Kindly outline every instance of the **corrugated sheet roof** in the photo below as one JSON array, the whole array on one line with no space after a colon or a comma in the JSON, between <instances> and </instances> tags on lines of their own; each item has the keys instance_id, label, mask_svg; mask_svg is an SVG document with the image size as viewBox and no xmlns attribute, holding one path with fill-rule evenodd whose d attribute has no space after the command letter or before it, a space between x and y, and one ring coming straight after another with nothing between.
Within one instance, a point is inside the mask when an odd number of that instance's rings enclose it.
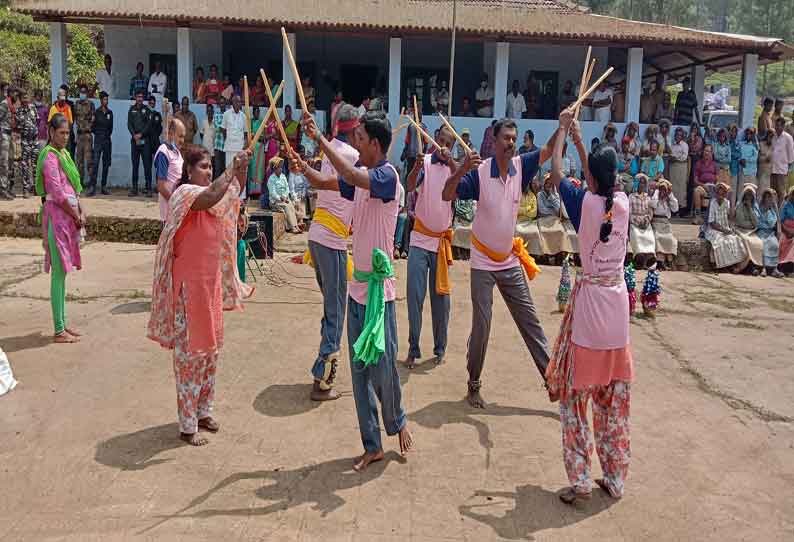
<instances>
[{"instance_id":1,"label":"corrugated sheet roof","mask_svg":"<svg viewBox=\"0 0 794 542\"><path fill-rule=\"evenodd\" d=\"M283 25L294 30L377 31L392 33L435 33L451 31L452 0L240 0L224 3L214 0L181 1L168 0L12 0L13 8L41 19L56 18L79 20L117 20L122 23L151 21L167 24L227 25L276 27ZM771 51L780 40L709 32L673 26L639 22L591 14L574 3L564 0L459 0L457 7L457 27L460 34L512 40L599 42L605 43L686 45L718 49Z\"/></svg>"}]
</instances>

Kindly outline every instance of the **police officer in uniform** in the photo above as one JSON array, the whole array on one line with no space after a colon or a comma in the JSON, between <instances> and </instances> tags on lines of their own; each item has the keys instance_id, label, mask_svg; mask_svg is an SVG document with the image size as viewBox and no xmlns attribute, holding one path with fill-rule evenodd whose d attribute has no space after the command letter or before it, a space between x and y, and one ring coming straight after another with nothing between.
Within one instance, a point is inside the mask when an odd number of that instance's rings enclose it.
<instances>
[{"instance_id":1,"label":"police officer in uniform","mask_svg":"<svg viewBox=\"0 0 794 542\"><path fill-rule=\"evenodd\" d=\"M11 200L15 199L10 191L9 180L8 176L10 163L9 161L12 125L12 114L8 99L4 90L0 96L0 199Z\"/></svg>"},{"instance_id":2,"label":"police officer in uniform","mask_svg":"<svg viewBox=\"0 0 794 542\"><path fill-rule=\"evenodd\" d=\"M76 159L76 163L81 179L88 179L92 169L93 136L91 131L94 119L95 107L92 101L88 100L88 90L86 84L81 84L79 88L79 98L74 107L74 119L77 131L77 137L75 149Z\"/></svg>"},{"instance_id":3,"label":"police officer in uniform","mask_svg":"<svg viewBox=\"0 0 794 542\"><path fill-rule=\"evenodd\" d=\"M147 142L147 134L149 133L150 115L150 111L143 102L144 95L142 90L137 90L135 96L135 103L129 108L127 125L131 138L132 182L132 187L129 193L130 198L139 195L138 184L138 175L141 158L143 158L145 179L147 188L151 189L151 163L152 159Z\"/></svg>"},{"instance_id":4,"label":"police officer in uniform","mask_svg":"<svg viewBox=\"0 0 794 542\"><path fill-rule=\"evenodd\" d=\"M21 160L19 166L23 189L23 197L27 198L34 194L34 184L35 170L38 153L38 114L35 106L31 103L29 95L24 91L20 91L21 105L17 108L16 117L16 125L20 134L21 152Z\"/></svg>"},{"instance_id":5,"label":"police officer in uniform","mask_svg":"<svg viewBox=\"0 0 794 542\"><path fill-rule=\"evenodd\" d=\"M113 113L108 107L108 94L104 91L100 93L100 108L95 112L94 121L92 128L94 135L93 160L93 165L91 176L90 190L87 195L91 197L95 196L96 190L100 158L102 161L102 168L101 191L102 195L109 195L110 193L107 188L107 181L108 173L111 163L112 147L111 138L114 120Z\"/></svg>"},{"instance_id":6,"label":"police officer in uniform","mask_svg":"<svg viewBox=\"0 0 794 542\"><path fill-rule=\"evenodd\" d=\"M147 178L146 197L152 197L156 192L151 190L151 173L153 157L160 145L160 139L163 129L163 122L162 115L156 109L156 96L150 95L148 101L150 113L150 119L149 130L147 138L147 142L149 149L149 177Z\"/></svg>"}]
</instances>

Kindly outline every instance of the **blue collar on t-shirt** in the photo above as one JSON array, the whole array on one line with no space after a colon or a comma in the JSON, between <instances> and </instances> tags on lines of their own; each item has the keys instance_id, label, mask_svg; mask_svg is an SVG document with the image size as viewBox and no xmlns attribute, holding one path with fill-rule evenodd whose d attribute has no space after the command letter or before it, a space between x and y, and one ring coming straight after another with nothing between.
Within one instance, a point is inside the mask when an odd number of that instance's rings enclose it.
<instances>
[{"instance_id":1,"label":"blue collar on t-shirt","mask_svg":"<svg viewBox=\"0 0 794 542\"><path fill-rule=\"evenodd\" d=\"M492 178L501 178L497 162L495 158L491 158L492 162L491 163L491 170L490 174ZM516 170L512 159L510 159L508 167L508 176L511 177L516 174Z\"/></svg>"}]
</instances>

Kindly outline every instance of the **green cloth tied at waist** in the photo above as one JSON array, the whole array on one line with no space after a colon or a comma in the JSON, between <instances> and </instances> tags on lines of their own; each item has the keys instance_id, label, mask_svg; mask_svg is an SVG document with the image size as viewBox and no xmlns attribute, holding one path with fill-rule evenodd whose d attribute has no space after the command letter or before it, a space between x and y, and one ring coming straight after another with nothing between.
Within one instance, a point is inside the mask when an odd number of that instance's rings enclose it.
<instances>
[{"instance_id":1,"label":"green cloth tied at waist","mask_svg":"<svg viewBox=\"0 0 794 542\"><path fill-rule=\"evenodd\" d=\"M355 269L353 275L354 280L368 283L365 317L365 321L361 332L353 347L354 359L362 362L365 366L377 364L385 349L385 330L384 326L385 310L385 295L384 280L394 277L393 268L389 257L383 250L375 248L372 253L372 271L368 272Z\"/></svg>"}]
</instances>

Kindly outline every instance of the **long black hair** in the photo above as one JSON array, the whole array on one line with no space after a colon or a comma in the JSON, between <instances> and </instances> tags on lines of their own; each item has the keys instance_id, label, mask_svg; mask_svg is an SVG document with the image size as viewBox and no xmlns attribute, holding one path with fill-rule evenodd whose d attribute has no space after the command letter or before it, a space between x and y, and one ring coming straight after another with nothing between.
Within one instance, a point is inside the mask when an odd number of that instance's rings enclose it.
<instances>
[{"instance_id":1,"label":"long black hair","mask_svg":"<svg viewBox=\"0 0 794 542\"><path fill-rule=\"evenodd\" d=\"M613 228L612 219L612 211L614 192L617 174L617 155L613 147L607 144L602 144L594 148L588 156L588 167L591 174L597 184L596 194L606 198L604 216L604 220L601 226L599 235L601 242L607 243Z\"/></svg>"}]
</instances>

